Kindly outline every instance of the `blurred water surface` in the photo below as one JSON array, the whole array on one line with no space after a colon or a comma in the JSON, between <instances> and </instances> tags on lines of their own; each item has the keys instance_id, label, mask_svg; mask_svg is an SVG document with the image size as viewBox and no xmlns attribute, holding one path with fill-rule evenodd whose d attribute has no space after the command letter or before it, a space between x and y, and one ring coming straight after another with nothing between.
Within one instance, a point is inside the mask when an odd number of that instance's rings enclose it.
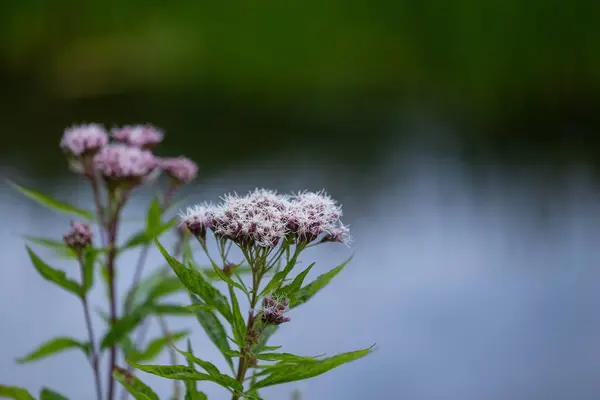
<instances>
[{"instance_id":1,"label":"blurred water surface","mask_svg":"<svg viewBox=\"0 0 600 400\"><path fill-rule=\"evenodd\" d=\"M600 201L591 168L585 165L563 166L558 169L507 163L467 163L452 141L436 146L418 134L419 140L388 143L386 152L379 152L377 164L330 157L314 144L314 151L298 152L292 147L212 172L187 191L186 203L215 200L224 192L249 190L259 185L284 191L325 188L344 205L345 221L350 224L355 240L351 249L338 245L323 246L306 252L304 261L317 260L309 280L355 254L350 266L311 302L291 312L292 322L283 326L271 343L282 345L286 351L305 355L328 354L366 347L376 342L378 349L373 355L317 378L263 391L266 398L287 399L295 387L301 390L304 399L362 399L366 398L431 399L597 399L600 394L600 347L597 340L600 335L600 279L598 241L600 230ZM13 361L48 338L61 335L85 337L79 303L71 296L42 280L29 264L19 233L58 237L67 227L69 218L44 211L3 186L0 231L3 260L0 272L0 380L36 391L44 384L75 399L91 399L92 376L81 354L74 351L30 365L18 366ZM71 174L44 180L5 164L2 175L79 204L88 204L91 196L85 186ZM194 327L193 342L196 355L226 365L192 319L176 318L170 321L173 328ZM125 291L137 256L133 251L120 260L121 291ZM128 208L130 215L142 216L152 191L146 190ZM143 374L143 378L166 399L171 382ZM225 394L209 384L198 385L209 394L223 399ZM103 293L99 285L91 296L94 306L103 304ZM162 263L155 251L150 258L152 267ZM433 127L426 138L440 137ZM100 330L103 322L95 316L95 329ZM75 275L75 265L64 268ZM151 336L160 334L155 327Z\"/></svg>"}]
</instances>

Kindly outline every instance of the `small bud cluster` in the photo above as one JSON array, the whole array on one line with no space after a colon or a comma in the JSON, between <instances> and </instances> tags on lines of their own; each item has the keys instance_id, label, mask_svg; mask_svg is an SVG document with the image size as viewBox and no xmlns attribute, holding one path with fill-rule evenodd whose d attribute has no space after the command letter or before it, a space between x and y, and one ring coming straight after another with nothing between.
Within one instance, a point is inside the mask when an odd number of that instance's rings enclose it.
<instances>
[{"instance_id":1,"label":"small bud cluster","mask_svg":"<svg viewBox=\"0 0 600 400\"><path fill-rule=\"evenodd\" d=\"M87 153L94 153L96 152L108 144L108 136L105 130L101 125L95 124L86 124L78 126L73 126L66 129L60 143L60 147L68 154L75 157L81 156Z\"/></svg>"},{"instance_id":2,"label":"small bud cluster","mask_svg":"<svg viewBox=\"0 0 600 400\"><path fill-rule=\"evenodd\" d=\"M66 129L60 143L61 148L68 156L73 170L80 173L84 173L88 176L94 176L96 172L106 180L115 183L122 181L136 184L145 182L155 177L161 169L178 185L191 182L197 176L197 165L192 161L184 157L160 159L153 154L151 150L163 140L163 133L151 125L130 125L113 129L110 137L103 126L96 124L84 124Z\"/></svg>"},{"instance_id":3,"label":"small bud cluster","mask_svg":"<svg viewBox=\"0 0 600 400\"><path fill-rule=\"evenodd\" d=\"M173 158L162 158L160 161L160 167L170 178L179 183L189 183L196 177L198 169L197 164L191 160L185 157L177 157Z\"/></svg>"},{"instance_id":4,"label":"small bud cluster","mask_svg":"<svg viewBox=\"0 0 600 400\"><path fill-rule=\"evenodd\" d=\"M94 159L94 167L105 180L136 180L143 181L147 180L158 167L158 162L155 156L149 151L134 147L127 146L119 144L111 144L101 149Z\"/></svg>"},{"instance_id":5,"label":"small bud cluster","mask_svg":"<svg viewBox=\"0 0 600 400\"><path fill-rule=\"evenodd\" d=\"M283 239L294 240L303 243L309 243L322 236L323 241L350 243L349 229L341 223L340 218L342 214L341 208L325 192L302 192L294 196L281 195L271 190L257 189L245 196L225 195L222 203L216 206L204 204L191 207L181 214L182 224L186 225L192 234L203 239L210 228L218 237L229 239L241 246L252 245L263 247L274 247Z\"/></svg>"},{"instance_id":6,"label":"small bud cluster","mask_svg":"<svg viewBox=\"0 0 600 400\"><path fill-rule=\"evenodd\" d=\"M263 306L261 312L261 317L263 322L267 324L275 325L279 325L286 322L290 322L290 318L283 314L288 310L289 303L289 299L282 299L272 296L266 296L263 301Z\"/></svg>"},{"instance_id":7,"label":"small bud cluster","mask_svg":"<svg viewBox=\"0 0 600 400\"><path fill-rule=\"evenodd\" d=\"M71 221L71 230L64 234L63 237L65 244L75 251L80 251L86 248L92 244L93 234L89 225L85 223L81 222Z\"/></svg>"},{"instance_id":8,"label":"small bud cluster","mask_svg":"<svg viewBox=\"0 0 600 400\"><path fill-rule=\"evenodd\" d=\"M111 133L114 140L131 146L143 149L152 149L163 140L163 133L159 130L151 125L135 125L133 126L125 126L121 128L113 129Z\"/></svg>"}]
</instances>

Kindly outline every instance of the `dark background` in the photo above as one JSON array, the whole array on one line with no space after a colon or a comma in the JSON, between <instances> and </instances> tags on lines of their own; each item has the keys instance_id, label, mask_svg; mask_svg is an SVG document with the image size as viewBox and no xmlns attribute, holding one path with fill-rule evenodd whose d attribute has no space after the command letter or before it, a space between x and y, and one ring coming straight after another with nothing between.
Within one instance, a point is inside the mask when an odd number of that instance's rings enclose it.
<instances>
[{"instance_id":1,"label":"dark background","mask_svg":"<svg viewBox=\"0 0 600 400\"><path fill-rule=\"evenodd\" d=\"M344 205L346 222L351 224L356 241L351 250L334 245L314 253L320 274L354 252L353 265L311 304L295 310L278 343L306 355L349 350L378 342L376 354L311 381L296 383L265 393L268 398L287 398L294 387L301 389L305 399L355 398L454 399L595 399L600 395L599 303L597 243L600 231L598 184L600 109L600 5L597 1L513 0L398 1L206 2L5 0L0 6L0 166L3 176L84 206L91 200L87 188L68 169L57 144L65 127L74 123L97 122L110 126L150 122L164 129L167 137L157 153L189 156L199 163L200 175L185 204L216 199L224 192L264 186L284 191L325 188ZM75 398L90 398L91 377L80 354L69 353L29 366L18 366L12 361L52 336L84 334L77 303L39 278L27 260L19 234L57 237L67 228L68 218L42 210L2 185L0 210L3 260L0 269L0 381L36 390L44 384ZM150 195L142 190L129 211L142 216ZM143 376L164 396L169 392L168 382ZM172 324L193 327L193 321L178 319ZM206 342L206 357L219 358ZM207 340L196 330L198 349ZM104 302L99 289L96 304Z\"/></svg>"}]
</instances>

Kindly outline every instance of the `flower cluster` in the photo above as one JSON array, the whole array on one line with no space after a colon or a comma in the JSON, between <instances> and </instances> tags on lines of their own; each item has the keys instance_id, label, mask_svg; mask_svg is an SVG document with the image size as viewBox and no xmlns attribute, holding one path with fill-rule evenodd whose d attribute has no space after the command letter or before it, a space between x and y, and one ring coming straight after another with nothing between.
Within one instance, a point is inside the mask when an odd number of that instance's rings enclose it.
<instances>
[{"instance_id":1,"label":"flower cluster","mask_svg":"<svg viewBox=\"0 0 600 400\"><path fill-rule=\"evenodd\" d=\"M71 230L63 235L63 239L66 245L72 249L78 251L80 251L92 244L93 234L89 225L85 223L73 221L71 223Z\"/></svg>"},{"instance_id":2,"label":"flower cluster","mask_svg":"<svg viewBox=\"0 0 600 400\"><path fill-rule=\"evenodd\" d=\"M159 130L151 125L136 125L132 126L125 126L121 128L116 128L111 131L114 140L132 146L144 149L152 149L163 140L163 133Z\"/></svg>"},{"instance_id":3,"label":"flower cluster","mask_svg":"<svg viewBox=\"0 0 600 400\"><path fill-rule=\"evenodd\" d=\"M350 239L348 228L341 223L340 218L342 214L341 207L324 192L302 192L292 196L281 195L267 189L257 189L245 196L226 195L220 205L203 204L190 207L180 215L183 224L197 237L204 239L207 231L212 230L217 237L229 239L241 246L252 245L263 247L274 247L283 239L305 243L313 242L321 237L323 241L332 241L349 243Z\"/></svg>"},{"instance_id":4,"label":"flower cluster","mask_svg":"<svg viewBox=\"0 0 600 400\"><path fill-rule=\"evenodd\" d=\"M197 164L191 160L185 157L177 157L173 158L162 158L160 161L160 167L168 176L178 183L188 183L196 177L198 169Z\"/></svg>"},{"instance_id":5,"label":"flower cluster","mask_svg":"<svg viewBox=\"0 0 600 400\"><path fill-rule=\"evenodd\" d=\"M119 144L111 144L101 149L94 159L94 168L106 181L115 180L138 180L142 182L150 178L158 166L158 160L150 151L139 149L141 148L127 146Z\"/></svg>"},{"instance_id":6,"label":"flower cluster","mask_svg":"<svg viewBox=\"0 0 600 400\"><path fill-rule=\"evenodd\" d=\"M279 325L285 322L289 322L291 318L284 315L288 309L289 303L288 299L279 298L272 296L266 296L263 301L263 306L261 312L261 318L264 323L269 324L275 325Z\"/></svg>"},{"instance_id":7,"label":"flower cluster","mask_svg":"<svg viewBox=\"0 0 600 400\"><path fill-rule=\"evenodd\" d=\"M153 154L151 150L162 141L164 135L161 131L150 125L135 125L112 129L110 137L104 127L98 124L84 124L66 129L60 143L61 148L68 156L73 170L91 177L97 174L103 177L107 181L118 184L123 181L129 184L137 184L145 182L156 176L161 169L177 184L189 183L197 176L197 165L192 161L184 157L160 159Z\"/></svg>"}]
</instances>

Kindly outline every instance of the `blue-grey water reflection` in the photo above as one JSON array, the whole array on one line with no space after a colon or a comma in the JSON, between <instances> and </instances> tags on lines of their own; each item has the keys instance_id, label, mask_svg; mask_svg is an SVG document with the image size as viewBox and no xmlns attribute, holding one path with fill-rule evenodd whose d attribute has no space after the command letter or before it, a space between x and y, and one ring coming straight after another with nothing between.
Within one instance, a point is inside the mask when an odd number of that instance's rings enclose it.
<instances>
[{"instance_id":1,"label":"blue-grey water reflection","mask_svg":"<svg viewBox=\"0 0 600 400\"><path fill-rule=\"evenodd\" d=\"M482 166L476 177L453 155L410 152L419 156L404 156L400 151L366 180L358 171L346 171L342 165L327 165L326 160L274 159L217 175L189 192L188 202L215 200L223 191L244 191L259 185L285 190L326 188L344 204L345 221L350 223L355 240L352 250L340 245L319 247L306 254L319 262L310 274L313 278L355 253L355 258L346 271L310 303L291 312L292 323L284 325L272 343L283 345L286 351L307 355L348 351L377 343L378 350L371 356L314 379L263 391L266 398L288 399L293 388L300 388L304 399L362 399L366 398L431 399L594 399L600 397L600 313L596 312L600 299L600 251L596 251L600 230L600 200L584 167L550 178L529 169ZM2 189L2 261L0 285L0 381L36 390L43 384L78 399L90 398L91 374L82 355L74 351L27 366L16 366L13 361L50 337L62 335L85 338L80 306L75 299L42 280L28 263L19 233L58 237L66 228L69 219L38 208L7 189ZM218 366L226 368L215 349L196 327L194 319L174 318L170 324L176 328L194 327L193 346L199 357L219 360ZM82 204L90 199L85 187L71 177L55 184L34 183L38 187ZM143 378L166 399L171 387L168 381L144 374ZM137 254L131 253L121 259L121 283L128 281ZM130 206L131 215L142 215L147 196ZM224 393L207 383L198 386L216 398L225 398ZM91 301L97 305L104 303L102 290L98 286ZM94 321L98 331L103 324L97 316ZM153 266L161 262L153 252ZM73 264L68 272L77 273Z\"/></svg>"}]
</instances>

